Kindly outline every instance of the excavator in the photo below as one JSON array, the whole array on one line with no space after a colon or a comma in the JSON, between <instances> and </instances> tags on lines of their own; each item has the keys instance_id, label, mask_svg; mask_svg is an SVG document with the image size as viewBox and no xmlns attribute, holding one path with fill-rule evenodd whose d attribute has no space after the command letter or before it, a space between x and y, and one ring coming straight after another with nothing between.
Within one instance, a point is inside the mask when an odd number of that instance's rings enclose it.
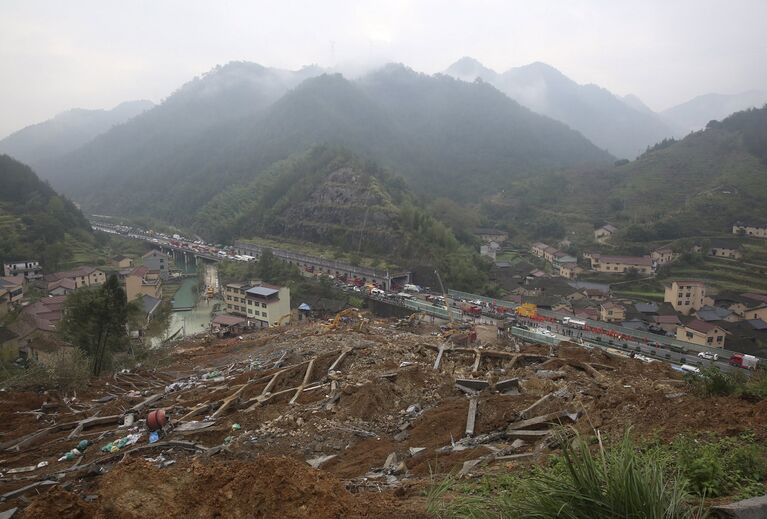
<instances>
[{"instance_id":1,"label":"excavator","mask_svg":"<svg viewBox=\"0 0 767 519\"><path fill-rule=\"evenodd\" d=\"M281 318L273 324L272 327L279 327L283 325L289 318L290 320L291 314L289 313L284 315Z\"/></svg>"},{"instance_id":2,"label":"excavator","mask_svg":"<svg viewBox=\"0 0 767 519\"><path fill-rule=\"evenodd\" d=\"M422 312L416 312L411 314L406 318L400 319L396 322L395 327L397 328L414 329L418 327L421 323L426 314Z\"/></svg>"},{"instance_id":3,"label":"excavator","mask_svg":"<svg viewBox=\"0 0 767 519\"><path fill-rule=\"evenodd\" d=\"M327 333L335 330L344 322L344 318L355 317L358 322L358 326L361 330L363 319L359 309L351 307L337 313L332 321L321 325L322 333Z\"/></svg>"}]
</instances>

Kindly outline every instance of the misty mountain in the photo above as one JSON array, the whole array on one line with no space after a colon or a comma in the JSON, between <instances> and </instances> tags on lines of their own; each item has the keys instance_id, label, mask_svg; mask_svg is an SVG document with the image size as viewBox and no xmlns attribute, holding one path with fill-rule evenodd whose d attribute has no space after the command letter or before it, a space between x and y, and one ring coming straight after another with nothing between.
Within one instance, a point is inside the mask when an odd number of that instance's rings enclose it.
<instances>
[{"instance_id":1,"label":"misty mountain","mask_svg":"<svg viewBox=\"0 0 767 519\"><path fill-rule=\"evenodd\" d=\"M663 111L661 115L687 132L703 129L711 120L721 120L735 112L754 107L758 108L767 104L767 91L752 90L741 94L727 95L713 93L699 96L691 100Z\"/></svg>"},{"instance_id":2,"label":"misty mountain","mask_svg":"<svg viewBox=\"0 0 767 519\"><path fill-rule=\"evenodd\" d=\"M513 178L585 163L610 163L614 159L579 134L560 123L529 111L488 84L465 83L446 76L428 76L394 64L352 82L337 74L308 78L279 97L279 91L301 78L279 75L257 65L240 63L219 68L185 86L159 106L121 126L115 128L59 161L55 169L46 171L52 181L91 210L111 214L146 214L181 223L226 187L258 177L272 164L320 143L339 146L375 160L403 175L418 192L445 195L464 200L496 192Z\"/></svg>"},{"instance_id":3,"label":"misty mountain","mask_svg":"<svg viewBox=\"0 0 767 519\"><path fill-rule=\"evenodd\" d=\"M445 70L445 74L464 80L473 80L472 74L490 83L510 97L529 109L562 122L581 133L598 146L619 157L634 158L649 146L675 134L674 130L655 114L637 107L638 99L632 98L627 101L596 85L580 85L549 65L538 62L501 73L490 70L471 58L463 58Z\"/></svg>"},{"instance_id":4,"label":"misty mountain","mask_svg":"<svg viewBox=\"0 0 767 519\"><path fill-rule=\"evenodd\" d=\"M98 110L74 109L61 113L46 121L26 127L13 133L0 141L0 153L6 153L23 162L35 165L55 158L77 149L97 136L153 107L153 102L146 100L123 102L111 110Z\"/></svg>"}]
</instances>

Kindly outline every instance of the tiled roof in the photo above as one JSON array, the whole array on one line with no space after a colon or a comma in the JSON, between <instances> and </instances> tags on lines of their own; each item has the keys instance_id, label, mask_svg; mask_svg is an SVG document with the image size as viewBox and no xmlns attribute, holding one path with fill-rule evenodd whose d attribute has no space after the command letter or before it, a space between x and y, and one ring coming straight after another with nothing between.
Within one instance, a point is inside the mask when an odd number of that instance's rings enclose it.
<instances>
[{"instance_id":1,"label":"tiled roof","mask_svg":"<svg viewBox=\"0 0 767 519\"><path fill-rule=\"evenodd\" d=\"M699 319L694 319L687 324L685 327L702 333L707 333L714 329L718 327L716 324L705 322Z\"/></svg>"},{"instance_id":2,"label":"tiled roof","mask_svg":"<svg viewBox=\"0 0 767 519\"><path fill-rule=\"evenodd\" d=\"M612 256L599 255L597 260L601 263L617 263L630 265L645 266L652 266L652 259L649 257Z\"/></svg>"}]
</instances>

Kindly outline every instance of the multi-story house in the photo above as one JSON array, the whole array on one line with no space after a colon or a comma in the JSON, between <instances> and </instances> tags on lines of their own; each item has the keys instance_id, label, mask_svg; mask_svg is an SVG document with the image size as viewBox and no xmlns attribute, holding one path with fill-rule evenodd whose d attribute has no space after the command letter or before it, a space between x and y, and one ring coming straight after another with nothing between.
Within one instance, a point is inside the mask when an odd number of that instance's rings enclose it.
<instances>
[{"instance_id":1,"label":"multi-story house","mask_svg":"<svg viewBox=\"0 0 767 519\"><path fill-rule=\"evenodd\" d=\"M84 266L74 270L53 273L45 276L46 288L49 292L65 285L73 291L82 287L97 286L104 284L106 280L106 275L104 271L93 267Z\"/></svg>"},{"instance_id":2,"label":"multi-story house","mask_svg":"<svg viewBox=\"0 0 767 519\"><path fill-rule=\"evenodd\" d=\"M280 287L260 282L253 282L249 283L233 283L226 285L224 293L228 313L241 316L247 318L251 326L264 327L272 326L276 324L284 324L289 321L290 311L290 290L286 287Z\"/></svg>"},{"instance_id":3,"label":"multi-story house","mask_svg":"<svg viewBox=\"0 0 767 519\"><path fill-rule=\"evenodd\" d=\"M158 272L161 279L166 281L169 277L169 258L167 254L157 250L152 250L143 255L142 260L143 265L149 268L149 270Z\"/></svg>"},{"instance_id":4,"label":"multi-story house","mask_svg":"<svg viewBox=\"0 0 767 519\"><path fill-rule=\"evenodd\" d=\"M692 280L673 280L670 285L666 285L664 292L664 302L670 303L677 312L687 315L702 308L705 304L705 285L702 281Z\"/></svg>"},{"instance_id":5,"label":"multi-story house","mask_svg":"<svg viewBox=\"0 0 767 519\"><path fill-rule=\"evenodd\" d=\"M125 277L125 288L128 301L132 301L142 295L147 295L157 299L162 299L162 280L158 271L149 269L146 265L134 269Z\"/></svg>"},{"instance_id":6,"label":"multi-story house","mask_svg":"<svg viewBox=\"0 0 767 519\"><path fill-rule=\"evenodd\" d=\"M4 276L12 276L23 275L26 280L42 279L42 268L38 261L30 260L25 260L23 261L13 261L4 263L3 268L4 272L3 273Z\"/></svg>"}]
</instances>

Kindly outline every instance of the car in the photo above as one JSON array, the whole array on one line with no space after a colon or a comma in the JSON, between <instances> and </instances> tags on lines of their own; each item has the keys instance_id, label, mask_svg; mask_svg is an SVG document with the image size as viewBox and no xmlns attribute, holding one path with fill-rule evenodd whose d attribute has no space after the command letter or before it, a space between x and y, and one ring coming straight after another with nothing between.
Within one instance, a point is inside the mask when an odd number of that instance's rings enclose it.
<instances>
[{"instance_id":1,"label":"car","mask_svg":"<svg viewBox=\"0 0 767 519\"><path fill-rule=\"evenodd\" d=\"M698 357L706 360L717 361L719 358L718 354L713 352L698 352Z\"/></svg>"}]
</instances>

